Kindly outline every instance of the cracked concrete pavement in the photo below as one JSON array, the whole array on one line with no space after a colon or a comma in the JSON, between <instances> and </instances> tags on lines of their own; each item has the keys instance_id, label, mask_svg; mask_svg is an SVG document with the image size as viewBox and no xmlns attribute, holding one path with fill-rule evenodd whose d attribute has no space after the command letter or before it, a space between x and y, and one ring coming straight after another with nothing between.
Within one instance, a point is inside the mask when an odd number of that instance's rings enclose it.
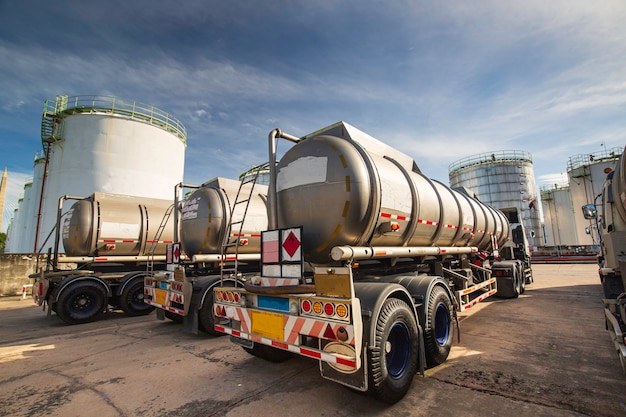
<instances>
[{"instance_id":1,"label":"cracked concrete pavement","mask_svg":"<svg viewBox=\"0 0 626 417\"><path fill-rule=\"evenodd\" d=\"M126 317L120 312L111 312L99 322L73 326L65 325L54 315L50 318L29 300L11 297L0 299L0 416L154 416L277 416L296 415L319 416L445 416L461 414L465 416L623 416L626 412L626 381L604 326L600 287L595 265L535 265L535 281L519 299L507 300L492 298L461 316L461 342L455 344L447 362L416 377L407 396L392 407L321 378L315 361L299 357L277 364L254 358L226 338L187 334L178 323L156 320L154 314L142 317Z\"/></svg>"}]
</instances>

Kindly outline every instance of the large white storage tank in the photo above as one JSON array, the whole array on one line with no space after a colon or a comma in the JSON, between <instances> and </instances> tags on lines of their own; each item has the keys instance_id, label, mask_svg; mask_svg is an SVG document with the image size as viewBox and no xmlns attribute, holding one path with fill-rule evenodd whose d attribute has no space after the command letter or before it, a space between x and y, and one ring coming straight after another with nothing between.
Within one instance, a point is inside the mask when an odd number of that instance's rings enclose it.
<instances>
[{"instance_id":1,"label":"large white storage tank","mask_svg":"<svg viewBox=\"0 0 626 417\"><path fill-rule=\"evenodd\" d=\"M598 244L597 237L592 234L586 234L584 229L592 227L593 221L584 219L581 208L585 204L598 204L602 201L594 199L602 192L603 185L606 179L607 174L613 170L622 153L622 148L616 147L611 149L606 149L590 154L580 154L569 157L567 169L571 199L571 203L574 209L574 226L577 233L578 239L570 244L575 245L587 245Z\"/></svg>"},{"instance_id":2,"label":"large white storage tank","mask_svg":"<svg viewBox=\"0 0 626 417\"><path fill-rule=\"evenodd\" d=\"M543 246L543 242L536 187L531 153L512 149L511 151L500 151L478 154L461 159L449 165L449 178L451 187L467 187L477 194L478 198L483 202L499 209L516 207L526 230L529 244L533 247Z\"/></svg>"},{"instance_id":3,"label":"large white storage tank","mask_svg":"<svg viewBox=\"0 0 626 417\"><path fill-rule=\"evenodd\" d=\"M43 152L39 152L35 155L34 162L34 177L25 181L24 187L23 202L19 206L11 223L11 233L7 238L7 242L12 241L5 248L5 253L31 253L36 252L34 249L35 233L37 218L45 161Z\"/></svg>"},{"instance_id":4,"label":"large white storage tank","mask_svg":"<svg viewBox=\"0 0 626 417\"><path fill-rule=\"evenodd\" d=\"M36 236L38 248L42 247L44 252L53 246L52 239L43 245L45 239L55 225L58 208L58 198L64 195L83 197L100 192L159 199L173 199L174 186L183 180L186 131L182 123L172 116L154 107L134 101L107 96L61 96L45 102L42 121L42 142L47 155L47 173L43 179L43 195ZM63 211L68 210L71 203L67 201Z\"/></svg>"},{"instance_id":5,"label":"large white storage tank","mask_svg":"<svg viewBox=\"0 0 626 417\"><path fill-rule=\"evenodd\" d=\"M555 184L553 187L542 187L540 190L541 201L544 220L545 246L552 247L556 247L578 245L580 231L577 230L574 216L575 210L572 204L571 191L569 186L560 186Z\"/></svg>"}]
</instances>

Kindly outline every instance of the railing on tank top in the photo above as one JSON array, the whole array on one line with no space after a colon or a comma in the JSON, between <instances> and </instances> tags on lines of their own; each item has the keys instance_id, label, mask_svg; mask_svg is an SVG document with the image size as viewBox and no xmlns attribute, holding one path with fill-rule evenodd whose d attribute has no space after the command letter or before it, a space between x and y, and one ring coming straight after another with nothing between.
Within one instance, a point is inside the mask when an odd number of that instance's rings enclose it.
<instances>
[{"instance_id":1,"label":"railing on tank top","mask_svg":"<svg viewBox=\"0 0 626 417\"><path fill-rule=\"evenodd\" d=\"M108 96L92 95L83 96L58 96L53 100L48 100L44 103L42 127L42 140L53 136L53 130L54 116L66 114L91 113L101 113L118 115L128 117L135 120L146 122L173 134L186 144L186 128L179 120L162 110L140 102Z\"/></svg>"}]
</instances>

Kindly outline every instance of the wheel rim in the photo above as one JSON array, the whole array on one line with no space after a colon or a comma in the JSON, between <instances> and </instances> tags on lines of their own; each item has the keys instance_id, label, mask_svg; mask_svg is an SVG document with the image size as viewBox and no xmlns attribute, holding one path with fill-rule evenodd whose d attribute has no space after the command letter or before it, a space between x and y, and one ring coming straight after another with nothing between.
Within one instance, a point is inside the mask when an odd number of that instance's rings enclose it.
<instances>
[{"instance_id":1,"label":"wheel rim","mask_svg":"<svg viewBox=\"0 0 626 417\"><path fill-rule=\"evenodd\" d=\"M144 299L143 286L140 287L142 288L133 289L132 293L131 291L130 303L134 308L139 309L145 308L150 306L148 304L144 303Z\"/></svg>"},{"instance_id":2,"label":"wheel rim","mask_svg":"<svg viewBox=\"0 0 626 417\"><path fill-rule=\"evenodd\" d=\"M71 305L73 311L77 313L88 314L94 310L95 306L93 299L93 295L88 293L80 293L75 296Z\"/></svg>"},{"instance_id":3,"label":"wheel rim","mask_svg":"<svg viewBox=\"0 0 626 417\"><path fill-rule=\"evenodd\" d=\"M403 323L395 323L392 327L385 345L387 371L391 377L396 379L400 377L405 373L409 363L410 355L410 335L407 326Z\"/></svg>"},{"instance_id":4,"label":"wheel rim","mask_svg":"<svg viewBox=\"0 0 626 417\"><path fill-rule=\"evenodd\" d=\"M449 337L450 331L450 325L449 312L447 308L444 304L439 304L436 309L434 327L435 325L435 338L439 346L445 345Z\"/></svg>"}]
</instances>

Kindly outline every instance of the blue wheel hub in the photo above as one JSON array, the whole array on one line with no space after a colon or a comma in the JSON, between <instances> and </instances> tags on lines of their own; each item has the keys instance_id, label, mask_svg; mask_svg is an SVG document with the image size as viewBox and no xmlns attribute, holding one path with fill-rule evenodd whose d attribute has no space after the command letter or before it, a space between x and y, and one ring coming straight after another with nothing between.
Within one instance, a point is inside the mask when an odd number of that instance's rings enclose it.
<instances>
[{"instance_id":1,"label":"blue wheel hub","mask_svg":"<svg viewBox=\"0 0 626 417\"><path fill-rule=\"evenodd\" d=\"M411 347L410 342L410 335L409 330L404 323L395 323L391 329L385 346L386 364L388 373L392 378L397 379L403 376L408 368L410 357L410 351Z\"/></svg>"},{"instance_id":2,"label":"blue wheel hub","mask_svg":"<svg viewBox=\"0 0 626 417\"><path fill-rule=\"evenodd\" d=\"M435 328L435 338L438 344L438 345L442 346L446 344L450 336L450 320L448 308L443 304L439 304L436 309L435 316L434 324Z\"/></svg>"}]
</instances>

